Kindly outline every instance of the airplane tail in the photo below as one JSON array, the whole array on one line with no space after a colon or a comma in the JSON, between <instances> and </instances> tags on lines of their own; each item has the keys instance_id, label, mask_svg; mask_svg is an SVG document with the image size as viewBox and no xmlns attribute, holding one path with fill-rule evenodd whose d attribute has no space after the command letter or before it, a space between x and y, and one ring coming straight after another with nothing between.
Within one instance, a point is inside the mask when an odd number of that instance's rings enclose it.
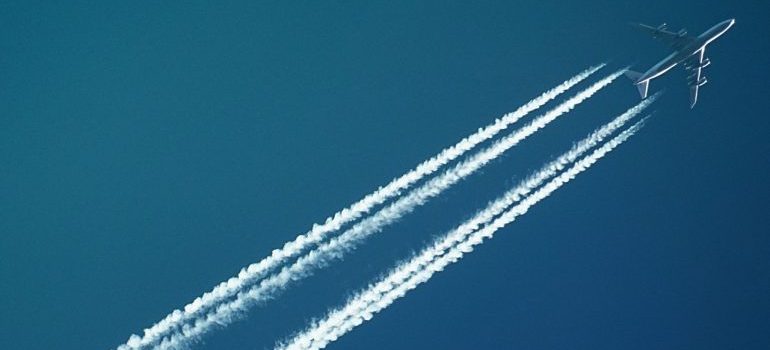
<instances>
[{"instance_id":1,"label":"airplane tail","mask_svg":"<svg viewBox=\"0 0 770 350\"><path fill-rule=\"evenodd\" d=\"M642 75L641 73L629 70L624 73L626 77L630 79L635 84L642 99L646 98L648 94L649 80L646 80L640 83L638 80Z\"/></svg>"}]
</instances>

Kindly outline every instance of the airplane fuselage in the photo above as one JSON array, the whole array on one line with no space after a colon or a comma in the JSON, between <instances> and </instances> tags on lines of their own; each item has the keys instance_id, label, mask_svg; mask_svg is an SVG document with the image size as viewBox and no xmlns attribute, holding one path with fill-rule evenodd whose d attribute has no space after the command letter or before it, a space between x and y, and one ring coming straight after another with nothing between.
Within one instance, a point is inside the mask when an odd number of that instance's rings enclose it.
<instances>
[{"instance_id":1,"label":"airplane fuselage","mask_svg":"<svg viewBox=\"0 0 770 350\"><path fill-rule=\"evenodd\" d=\"M636 83L642 83L660 76L679 64L691 56L704 49L707 45L726 32L734 23L734 19L730 19L719 23L703 33L690 43L678 49L667 57L662 60L640 76Z\"/></svg>"}]
</instances>

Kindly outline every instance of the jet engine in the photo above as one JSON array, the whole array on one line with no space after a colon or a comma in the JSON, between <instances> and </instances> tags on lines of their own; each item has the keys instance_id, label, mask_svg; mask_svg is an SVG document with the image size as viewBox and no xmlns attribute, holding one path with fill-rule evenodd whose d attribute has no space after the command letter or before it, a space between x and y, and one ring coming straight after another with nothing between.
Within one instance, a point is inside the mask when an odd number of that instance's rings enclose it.
<instances>
[{"instance_id":1,"label":"jet engine","mask_svg":"<svg viewBox=\"0 0 770 350\"><path fill-rule=\"evenodd\" d=\"M697 68L703 69L711 64L710 60L708 58L704 58L700 65L696 65L694 66L686 63L684 64L684 68L689 71L693 70Z\"/></svg>"}]
</instances>

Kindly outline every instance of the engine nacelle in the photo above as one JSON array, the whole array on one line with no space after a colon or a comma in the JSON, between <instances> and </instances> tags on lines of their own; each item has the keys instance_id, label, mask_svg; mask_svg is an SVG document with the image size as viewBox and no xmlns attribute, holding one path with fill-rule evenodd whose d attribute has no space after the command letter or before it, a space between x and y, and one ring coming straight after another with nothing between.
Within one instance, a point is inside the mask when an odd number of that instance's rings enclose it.
<instances>
[{"instance_id":1,"label":"engine nacelle","mask_svg":"<svg viewBox=\"0 0 770 350\"><path fill-rule=\"evenodd\" d=\"M684 67L688 72L697 68L701 69L705 68L711 64L711 62L708 58L704 58L702 62L699 65L695 66L690 65L685 63Z\"/></svg>"},{"instance_id":2,"label":"engine nacelle","mask_svg":"<svg viewBox=\"0 0 770 350\"><path fill-rule=\"evenodd\" d=\"M685 37L687 34L688 33L686 29L682 29L677 33L679 37Z\"/></svg>"},{"instance_id":3,"label":"engine nacelle","mask_svg":"<svg viewBox=\"0 0 770 350\"><path fill-rule=\"evenodd\" d=\"M703 77L698 81L697 86L701 87L707 83L707 81L706 77Z\"/></svg>"},{"instance_id":4,"label":"engine nacelle","mask_svg":"<svg viewBox=\"0 0 770 350\"><path fill-rule=\"evenodd\" d=\"M659 30L665 30L667 28L667 24L665 23L660 24L657 28Z\"/></svg>"}]
</instances>

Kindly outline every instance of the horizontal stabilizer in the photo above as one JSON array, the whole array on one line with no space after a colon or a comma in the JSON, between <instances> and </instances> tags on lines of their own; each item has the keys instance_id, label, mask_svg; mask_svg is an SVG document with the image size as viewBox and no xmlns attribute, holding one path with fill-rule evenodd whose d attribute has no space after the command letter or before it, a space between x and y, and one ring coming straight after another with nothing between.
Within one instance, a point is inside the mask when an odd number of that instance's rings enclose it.
<instances>
[{"instance_id":1,"label":"horizontal stabilizer","mask_svg":"<svg viewBox=\"0 0 770 350\"><path fill-rule=\"evenodd\" d=\"M646 98L648 94L649 80L644 80L646 81L636 84L638 91L642 99Z\"/></svg>"},{"instance_id":2,"label":"horizontal stabilizer","mask_svg":"<svg viewBox=\"0 0 770 350\"><path fill-rule=\"evenodd\" d=\"M638 79L643 75L640 73L635 71L629 70L627 70L624 74L625 76L631 80L635 85L638 81Z\"/></svg>"},{"instance_id":3,"label":"horizontal stabilizer","mask_svg":"<svg viewBox=\"0 0 770 350\"><path fill-rule=\"evenodd\" d=\"M646 98L648 94L649 80L646 80L642 82L637 81L642 77L642 73L629 70L624 73L626 77L628 77L635 84L642 99Z\"/></svg>"}]
</instances>

